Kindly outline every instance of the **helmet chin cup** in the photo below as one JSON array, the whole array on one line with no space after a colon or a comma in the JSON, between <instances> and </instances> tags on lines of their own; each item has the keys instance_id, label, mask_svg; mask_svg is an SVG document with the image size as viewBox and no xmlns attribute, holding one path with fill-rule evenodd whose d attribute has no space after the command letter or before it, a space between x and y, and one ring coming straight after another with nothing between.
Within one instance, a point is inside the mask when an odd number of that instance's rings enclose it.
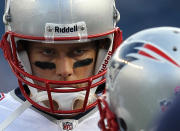
<instances>
[{"instance_id":1,"label":"helmet chin cup","mask_svg":"<svg viewBox=\"0 0 180 131\"><path fill-rule=\"evenodd\" d=\"M80 109L84 106L83 105L85 98L85 91L80 91L82 92L66 93L51 93L53 106L55 110L71 110ZM42 106L47 107L45 108L49 108L50 106L49 100L48 97L47 92L43 91L39 92L37 92L37 94L33 95L37 97L31 98L32 99ZM88 102L87 103L88 105L91 104L96 101L96 98L94 92L93 94L89 94ZM62 88L65 89L71 89L73 88L69 88L65 87L67 88Z\"/></svg>"}]
</instances>

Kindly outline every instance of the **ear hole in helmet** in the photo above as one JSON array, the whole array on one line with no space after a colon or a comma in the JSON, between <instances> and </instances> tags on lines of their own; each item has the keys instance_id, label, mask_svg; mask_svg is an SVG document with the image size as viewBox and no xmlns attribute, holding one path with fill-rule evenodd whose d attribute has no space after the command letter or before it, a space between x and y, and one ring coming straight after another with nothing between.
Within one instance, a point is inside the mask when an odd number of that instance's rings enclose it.
<instances>
[{"instance_id":1,"label":"ear hole in helmet","mask_svg":"<svg viewBox=\"0 0 180 131\"><path fill-rule=\"evenodd\" d=\"M178 50L176 46L174 46L173 49L174 53L175 52Z\"/></svg>"},{"instance_id":2,"label":"ear hole in helmet","mask_svg":"<svg viewBox=\"0 0 180 131\"><path fill-rule=\"evenodd\" d=\"M123 121L125 120L121 118L117 118L118 126L119 124L120 129L123 129L123 131L127 131L127 126L125 121Z\"/></svg>"}]
</instances>

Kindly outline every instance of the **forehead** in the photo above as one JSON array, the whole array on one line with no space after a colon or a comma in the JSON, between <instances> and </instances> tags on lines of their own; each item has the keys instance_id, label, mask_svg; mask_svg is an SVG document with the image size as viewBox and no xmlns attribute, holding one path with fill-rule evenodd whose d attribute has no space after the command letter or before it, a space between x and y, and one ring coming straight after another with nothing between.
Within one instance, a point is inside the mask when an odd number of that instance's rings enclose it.
<instances>
[{"instance_id":1,"label":"forehead","mask_svg":"<svg viewBox=\"0 0 180 131\"><path fill-rule=\"evenodd\" d=\"M42 49L42 47L57 48L81 48L90 47L94 47L96 42L94 41L90 41L92 42L77 43L69 43L71 44L63 43L58 43L60 44L56 43L57 44L52 43L48 43L34 42L29 42L29 46L32 47L41 47Z\"/></svg>"}]
</instances>

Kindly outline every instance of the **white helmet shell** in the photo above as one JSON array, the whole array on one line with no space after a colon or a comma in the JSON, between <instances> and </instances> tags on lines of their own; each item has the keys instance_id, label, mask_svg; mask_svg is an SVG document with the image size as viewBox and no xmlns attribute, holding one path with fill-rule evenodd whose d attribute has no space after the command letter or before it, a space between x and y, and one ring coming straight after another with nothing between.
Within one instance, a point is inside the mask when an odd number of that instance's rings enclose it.
<instances>
[{"instance_id":1,"label":"white helmet shell","mask_svg":"<svg viewBox=\"0 0 180 131\"><path fill-rule=\"evenodd\" d=\"M4 22L11 28L7 28L14 32L21 34L35 36L39 36L43 37L44 36L46 31L45 27L47 23L62 24L66 24L66 25L80 22L84 22L86 24L88 35L92 35L97 34L104 32L106 32L113 29L116 23L119 18L119 14L115 6L114 0L74 0L76 1L70 0L45 0L47 1L41 0L30 0L26 1L22 0L7 0L6 5L6 12L4 18Z\"/></svg>"}]
</instances>

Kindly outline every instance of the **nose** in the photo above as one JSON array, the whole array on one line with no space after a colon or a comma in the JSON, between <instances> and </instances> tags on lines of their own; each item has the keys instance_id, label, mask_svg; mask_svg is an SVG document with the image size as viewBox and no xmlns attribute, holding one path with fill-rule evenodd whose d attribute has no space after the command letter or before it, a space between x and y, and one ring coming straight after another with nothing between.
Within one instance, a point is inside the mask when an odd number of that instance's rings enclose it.
<instances>
[{"instance_id":1,"label":"nose","mask_svg":"<svg viewBox=\"0 0 180 131\"><path fill-rule=\"evenodd\" d=\"M56 74L61 77L62 80L68 79L66 78L72 76L73 72L73 60L67 57L65 57L61 58L63 57L59 58L56 60Z\"/></svg>"}]
</instances>

